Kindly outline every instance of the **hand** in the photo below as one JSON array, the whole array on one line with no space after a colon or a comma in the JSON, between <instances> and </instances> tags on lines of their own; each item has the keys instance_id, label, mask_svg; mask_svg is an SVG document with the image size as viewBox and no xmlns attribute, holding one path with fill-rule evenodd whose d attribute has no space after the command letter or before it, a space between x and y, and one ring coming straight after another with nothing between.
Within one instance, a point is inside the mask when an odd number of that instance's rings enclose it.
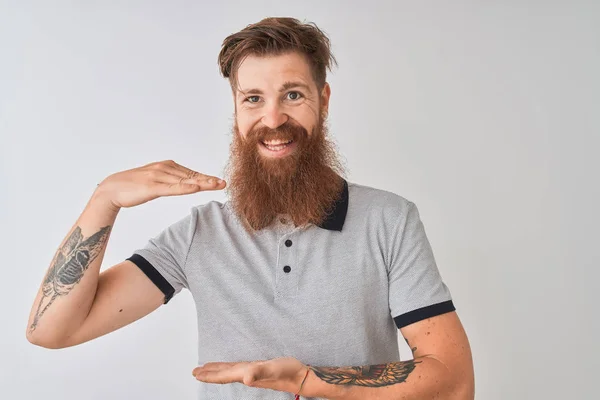
<instances>
[{"instance_id":1,"label":"hand","mask_svg":"<svg viewBox=\"0 0 600 400\"><path fill-rule=\"evenodd\" d=\"M304 364L292 357L285 357L270 360L266 360L247 362L213 362L207 363L200 367L195 368L192 372L196 379L208 383L224 384L229 383L239 382L251 387L265 388L297 394L302 382L306 374L308 366ZM307 390L307 382L305 381L300 394L306 397L311 397Z\"/></svg>"},{"instance_id":2,"label":"hand","mask_svg":"<svg viewBox=\"0 0 600 400\"><path fill-rule=\"evenodd\" d=\"M180 165L171 160L148 164L144 166L116 173L101 181L93 196L107 201L113 208L118 210L122 207L133 207L162 196L169 196L190 194L206 190L223 190L226 185L225 181L218 182L219 178L202 174Z\"/></svg>"}]
</instances>

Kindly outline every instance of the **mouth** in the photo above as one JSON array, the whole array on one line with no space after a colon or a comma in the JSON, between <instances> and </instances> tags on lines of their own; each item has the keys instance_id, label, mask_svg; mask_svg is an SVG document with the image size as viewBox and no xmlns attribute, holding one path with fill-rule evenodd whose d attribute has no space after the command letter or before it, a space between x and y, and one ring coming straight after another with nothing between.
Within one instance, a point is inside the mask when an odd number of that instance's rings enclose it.
<instances>
[{"instance_id":1,"label":"mouth","mask_svg":"<svg viewBox=\"0 0 600 400\"><path fill-rule=\"evenodd\" d=\"M280 157L288 154L292 151L296 144L293 140L284 141L278 140L280 141L268 141L266 142L260 141L261 152L266 155L272 157Z\"/></svg>"}]
</instances>

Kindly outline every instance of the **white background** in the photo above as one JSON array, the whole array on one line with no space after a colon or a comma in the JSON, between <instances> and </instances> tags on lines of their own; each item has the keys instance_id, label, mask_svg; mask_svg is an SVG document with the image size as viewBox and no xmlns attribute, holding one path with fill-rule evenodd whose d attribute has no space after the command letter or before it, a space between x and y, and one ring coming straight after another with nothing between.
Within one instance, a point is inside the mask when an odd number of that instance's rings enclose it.
<instances>
[{"instance_id":1,"label":"white background","mask_svg":"<svg viewBox=\"0 0 600 400\"><path fill-rule=\"evenodd\" d=\"M33 347L24 336L33 298L56 249L84 207L96 184L110 173L169 158L202 172L221 176L228 157L233 107L227 82L218 75L217 57L223 38L266 16L292 16L317 23L331 38L339 66L329 78L331 86L330 130L348 166L350 181L399 193L418 205L442 275L451 290L474 351L477 399L597 399L599 316L598 266L600 105L600 3L592 1L250 1L148 1L142 2L90 1L16 2L0 1L0 230L1 277L0 382L2 399L190 399L195 397L196 320L191 295L186 291L144 319L95 341L61 351ZM193 205L226 198L222 191L159 200L120 213L108 246L102 269L121 261L166 226L186 215Z\"/></svg>"}]
</instances>

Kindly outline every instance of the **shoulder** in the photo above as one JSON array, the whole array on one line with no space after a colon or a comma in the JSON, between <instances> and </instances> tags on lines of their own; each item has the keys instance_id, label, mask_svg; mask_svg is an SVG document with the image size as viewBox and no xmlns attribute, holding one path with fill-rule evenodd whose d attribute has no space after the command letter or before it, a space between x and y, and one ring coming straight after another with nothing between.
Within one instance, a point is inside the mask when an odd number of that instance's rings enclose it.
<instances>
[{"instance_id":1,"label":"shoulder","mask_svg":"<svg viewBox=\"0 0 600 400\"><path fill-rule=\"evenodd\" d=\"M204 215L215 214L222 214L226 212L228 202L222 203L218 201L210 201L203 204L196 205L191 208L191 211L200 214Z\"/></svg>"},{"instance_id":2,"label":"shoulder","mask_svg":"<svg viewBox=\"0 0 600 400\"><path fill-rule=\"evenodd\" d=\"M349 205L354 208L358 212L382 213L388 216L395 216L406 215L411 208L415 207L414 203L405 197L396 193L389 191L365 185L352 182L348 182L349 200Z\"/></svg>"},{"instance_id":3,"label":"shoulder","mask_svg":"<svg viewBox=\"0 0 600 400\"><path fill-rule=\"evenodd\" d=\"M204 222L216 220L221 220L228 217L230 210L227 202L223 203L218 201L209 201L209 202L202 204L195 205L191 207L189 215L198 222Z\"/></svg>"},{"instance_id":4,"label":"shoulder","mask_svg":"<svg viewBox=\"0 0 600 400\"><path fill-rule=\"evenodd\" d=\"M193 228L206 222L218 219L222 219L225 212L225 205L216 201L212 201L205 204L195 205L188 209L187 214L182 215L174 222L170 225L169 229L184 229Z\"/></svg>"},{"instance_id":5,"label":"shoulder","mask_svg":"<svg viewBox=\"0 0 600 400\"><path fill-rule=\"evenodd\" d=\"M194 224L200 231L209 232L214 235L224 235L229 236L232 230L236 230L243 229L242 225L232 207L229 201L222 202L218 201L210 201L204 204L197 205L191 208L191 218Z\"/></svg>"}]
</instances>

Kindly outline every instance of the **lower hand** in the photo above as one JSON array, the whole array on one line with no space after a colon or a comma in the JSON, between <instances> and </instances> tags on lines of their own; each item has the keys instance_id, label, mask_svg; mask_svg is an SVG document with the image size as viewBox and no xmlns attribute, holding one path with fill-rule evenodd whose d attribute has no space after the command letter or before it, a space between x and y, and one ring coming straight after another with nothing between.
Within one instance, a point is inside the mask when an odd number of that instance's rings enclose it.
<instances>
[{"instance_id":1,"label":"lower hand","mask_svg":"<svg viewBox=\"0 0 600 400\"><path fill-rule=\"evenodd\" d=\"M285 357L270 360L266 360L247 362L211 362L196 368L192 372L196 379L207 383L224 384L238 382L250 387L265 388L297 394L302 382L307 372L308 367L293 357ZM307 391L305 382L301 391L303 396L307 397L311 397Z\"/></svg>"}]
</instances>

